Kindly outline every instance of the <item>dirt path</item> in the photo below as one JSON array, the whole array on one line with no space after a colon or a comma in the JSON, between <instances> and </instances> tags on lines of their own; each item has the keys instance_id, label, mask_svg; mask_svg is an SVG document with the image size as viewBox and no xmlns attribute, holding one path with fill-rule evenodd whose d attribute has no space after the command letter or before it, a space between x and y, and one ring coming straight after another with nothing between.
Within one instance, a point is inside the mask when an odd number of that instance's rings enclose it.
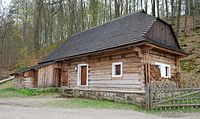
<instances>
[{"instance_id":1,"label":"dirt path","mask_svg":"<svg viewBox=\"0 0 200 119\"><path fill-rule=\"evenodd\" d=\"M134 111L122 110L118 110L98 109L91 109L85 108L79 109L61 108L44 106L47 104L51 101L65 100L62 98L12 98L2 98L4 99L0 99L0 119L148 119L174 119L172 118L181 119L199 119L200 115L200 113L180 114L173 115L173 117L169 117L170 113L169 115L165 115L165 117L159 115L155 115L138 112Z\"/></svg>"}]
</instances>

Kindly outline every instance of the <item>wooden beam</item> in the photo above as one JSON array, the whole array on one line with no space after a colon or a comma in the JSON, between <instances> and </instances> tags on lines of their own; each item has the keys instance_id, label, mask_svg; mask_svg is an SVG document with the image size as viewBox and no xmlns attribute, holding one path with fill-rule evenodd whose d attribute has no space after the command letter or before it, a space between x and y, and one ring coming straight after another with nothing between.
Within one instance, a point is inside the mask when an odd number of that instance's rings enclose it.
<instances>
[{"instance_id":1,"label":"wooden beam","mask_svg":"<svg viewBox=\"0 0 200 119\"><path fill-rule=\"evenodd\" d=\"M177 52L175 51L164 48L151 44L146 44L146 45L151 47L154 48L167 52L174 54L179 55L182 57L188 56L186 54Z\"/></svg>"},{"instance_id":2,"label":"wooden beam","mask_svg":"<svg viewBox=\"0 0 200 119\"><path fill-rule=\"evenodd\" d=\"M147 62L148 68L148 83L150 83L150 55L149 51L150 53L149 49L147 53L149 54L147 54L148 56L148 64Z\"/></svg>"},{"instance_id":3,"label":"wooden beam","mask_svg":"<svg viewBox=\"0 0 200 119\"><path fill-rule=\"evenodd\" d=\"M145 69L145 80L146 84L149 83L150 83L150 50L154 49L153 48L152 46L143 45L142 48L142 52L144 53L144 57Z\"/></svg>"}]
</instances>

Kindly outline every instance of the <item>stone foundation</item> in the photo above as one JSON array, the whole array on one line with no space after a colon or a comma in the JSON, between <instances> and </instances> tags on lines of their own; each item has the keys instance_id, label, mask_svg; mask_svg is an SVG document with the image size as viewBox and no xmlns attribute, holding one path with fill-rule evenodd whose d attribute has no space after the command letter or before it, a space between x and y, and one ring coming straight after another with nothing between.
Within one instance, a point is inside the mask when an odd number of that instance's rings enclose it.
<instances>
[{"instance_id":1,"label":"stone foundation","mask_svg":"<svg viewBox=\"0 0 200 119\"><path fill-rule=\"evenodd\" d=\"M145 102L145 93L143 92L132 92L116 91L104 91L94 90L78 89L65 89L65 90L63 95L65 96L72 97L89 98L99 100L108 100L118 102L120 102L134 104L141 106L144 106Z\"/></svg>"}]
</instances>

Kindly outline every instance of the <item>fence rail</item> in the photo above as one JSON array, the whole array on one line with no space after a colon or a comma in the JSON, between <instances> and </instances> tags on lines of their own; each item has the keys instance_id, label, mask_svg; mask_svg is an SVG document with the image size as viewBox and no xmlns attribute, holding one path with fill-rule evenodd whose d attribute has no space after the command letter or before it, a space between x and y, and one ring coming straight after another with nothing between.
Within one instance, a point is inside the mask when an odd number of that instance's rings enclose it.
<instances>
[{"instance_id":1,"label":"fence rail","mask_svg":"<svg viewBox=\"0 0 200 119\"><path fill-rule=\"evenodd\" d=\"M163 110L164 109L171 109L184 108L182 109L189 108L200 108L200 87L190 88L192 87L184 87L180 86L168 88L155 87L149 84L148 84L146 88L146 107L148 110L157 109Z\"/></svg>"}]
</instances>

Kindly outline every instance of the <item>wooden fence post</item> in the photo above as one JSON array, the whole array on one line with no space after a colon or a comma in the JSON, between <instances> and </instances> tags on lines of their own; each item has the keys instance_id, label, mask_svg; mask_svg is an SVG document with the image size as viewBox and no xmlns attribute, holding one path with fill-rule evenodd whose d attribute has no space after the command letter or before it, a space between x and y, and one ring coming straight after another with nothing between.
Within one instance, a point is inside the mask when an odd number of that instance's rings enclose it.
<instances>
[{"instance_id":1,"label":"wooden fence post","mask_svg":"<svg viewBox=\"0 0 200 119\"><path fill-rule=\"evenodd\" d=\"M149 110L149 86L150 85L146 84L146 91L145 95L146 101L146 109Z\"/></svg>"},{"instance_id":2,"label":"wooden fence post","mask_svg":"<svg viewBox=\"0 0 200 119\"><path fill-rule=\"evenodd\" d=\"M149 105L150 111L152 109L153 105L153 97L152 86L150 84L149 89Z\"/></svg>"},{"instance_id":3,"label":"wooden fence post","mask_svg":"<svg viewBox=\"0 0 200 119\"><path fill-rule=\"evenodd\" d=\"M146 108L147 110L151 110L151 104L152 106L151 98L151 94L152 96L151 92L151 88L150 84L147 84L146 87Z\"/></svg>"}]
</instances>

